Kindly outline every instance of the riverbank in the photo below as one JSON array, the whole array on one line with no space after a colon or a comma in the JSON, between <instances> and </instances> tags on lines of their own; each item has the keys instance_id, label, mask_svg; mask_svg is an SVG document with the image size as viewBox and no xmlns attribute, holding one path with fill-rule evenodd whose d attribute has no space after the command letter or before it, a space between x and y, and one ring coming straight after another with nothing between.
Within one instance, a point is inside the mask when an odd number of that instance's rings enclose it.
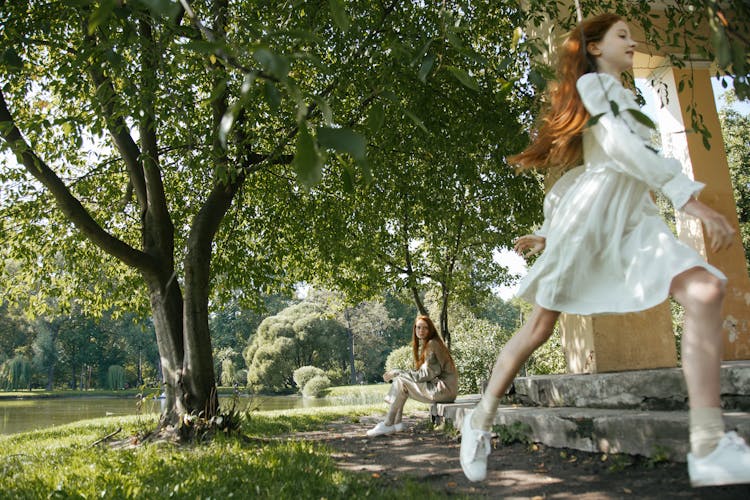
<instances>
[{"instance_id":1,"label":"riverbank","mask_svg":"<svg viewBox=\"0 0 750 500\"><path fill-rule=\"evenodd\" d=\"M134 398L139 395L143 397L159 397L162 391L158 388L113 390L100 389L82 390L59 389L50 391L43 389L34 389L27 391L0 391L0 400L7 399L35 399L58 398L105 397ZM343 402L349 400L356 402L363 399L370 400L380 398L388 392L389 384L379 384L336 386L325 390L322 397L335 399ZM274 394L252 395L246 393L241 389L237 390L232 387L217 387L218 396L231 396L236 393L244 397L263 397L288 396L294 394Z\"/></svg>"},{"instance_id":2,"label":"riverbank","mask_svg":"<svg viewBox=\"0 0 750 500\"><path fill-rule=\"evenodd\" d=\"M98 419L0 438L0 489L3 498L211 498L345 499L354 498L394 499L480 498L641 499L711 499L730 500L750 498L750 485L694 489L689 486L685 464L624 455L594 454L494 439L487 480L481 483L469 483L462 474L458 460L459 437L453 429L433 429L426 406L408 402L405 413L406 431L370 439L364 433L383 417L384 404L244 413L240 424L244 437L219 436L207 444L179 447L166 443L140 445L135 438L117 449L99 440L114 433L113 440L133 437L156 426L156 416ZM498 433L505 439L513 433Z\"/></svg>"},{"instance_id":3,"label":"riverbank","mask_svg":"<svg viewBox=\"0 0 750 500\"><path fill-rule=\"evenodd\" d=\"M43 430L0 437L1 461L0 490L6 498L46 498L51 496L85 498L227 498L231 497L292 498L441 498L429 488L409 480L386 488L374 476L338 469L329 446L302 439L289 439L291 434L319 431L334 422L354 423L362 417L384 411L384 404L267 412L246 412L241 419L241 431L244 438L218 436L209 443L190 447L178 447L165 443L137 446L137 437L156 425L157 416L151 415L90 420ZM110 435L117 439L131 438L132 446L115 449L100 440Z\"/></svg>"},{"instance_id":4,"label":"riverbank","mask_svg":"<svg viewBox=\"0 0 750 500\"><path fill-rule=\"evenodd\" d=\"M144 414L160 414L164 409L164 399L154 399L153 395L120 391L64 391L55 393L20 393L27 397L14 397L15 394L0 400L0 434L5 435L44 429L58 425L108 416L122 416ZM326 397L316 398L305 398L298 394L290 395L251 396L238 393L236 398L232 388L222 388L219 392L219 402L224 412L233 408L238 412L281 410L318 407L380 403L388 388L386 384L369 386L336 387L331 389Z\"/></svg>"}]
</instances>

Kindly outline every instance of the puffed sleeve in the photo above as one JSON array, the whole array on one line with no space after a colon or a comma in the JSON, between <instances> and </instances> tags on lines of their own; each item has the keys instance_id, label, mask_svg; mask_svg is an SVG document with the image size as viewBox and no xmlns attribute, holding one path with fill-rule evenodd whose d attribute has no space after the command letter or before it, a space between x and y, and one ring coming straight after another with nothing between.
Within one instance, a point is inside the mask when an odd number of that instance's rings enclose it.
<instances>
[{"instance_id":1,"label":"puffed sleeve","mask_svg":"<svg viewBox=\"0 0 750 500\"><path fill-rule=\"evenodd\" d=\"M577 88L585 107L592 117L600 116L590 130L606 154L613 160L615 168L644 182L652 189L661 191L672 203L675 208L681 209L692 196L696 196L706 186L702 183L694 181L682 173L681 166L677 160L661 156L638 135L623 117L631 103L624 95L626 91L617 79L607 73L588 73L578 79ZM616 116L609 101L615 101L620 112Z\"/></svg>"},{"instance_id":2,"label":"puffed sleeve","mask_svg":"<svg viewBox=\"0 0 750 500\"><path fill-rule=\"evenodd\" d=\"M585 166L579 166L569 170L555 182L555 184L549 189L544 198L543 209L544 221L542 225L534 234L546 238L548 234L550 222L559 205L559 201L577 180L581 173L585 170Z\"/></svg>"},{"instance_id":3,"label":"puffed sleeve","mask_svg":"<svg viewBox=\"0 0 750 500\"><path fill-rule=\"evenodd\" d=\"M427 348L428 350L425 360L417 370L409 371L415 382L429 382L438 378L442 372L442 363L439 357L433 348L428 344Z\"/></svg>"}]
</instances>

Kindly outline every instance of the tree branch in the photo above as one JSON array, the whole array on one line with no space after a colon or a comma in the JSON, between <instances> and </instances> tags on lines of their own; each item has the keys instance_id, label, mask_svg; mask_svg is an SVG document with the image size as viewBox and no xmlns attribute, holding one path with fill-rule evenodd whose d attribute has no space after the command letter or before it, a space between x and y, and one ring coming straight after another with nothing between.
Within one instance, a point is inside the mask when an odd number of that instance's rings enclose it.
<instances>
[{"instance_id":1,"label":"tree branch","mask_svg":"<svg viewBox=\"0 0 750 500\"><path fill-rule=\"evenodd\" d=\"M103 250L117 258L126 264L142 271L153 271L155 263L148 255L135 249L106 231L97 223L57 175L49 167L43 160L36 155L17 127L8 107L3 93L0 88L0 136L8 147L16 156L28 172L44 185L52 195L63 214L91 241Z\"/></svg>"},{"instance_id":2,"label":"tree branch","mask_svg":"<svg viewBox=\"0 0 750 500\"><path fill-rule=\"evenodd\" d=\"M142 214L146 211L148 204L147 193L143 169L139 159L140 155L140 150L128 132L127 124L117 112L114 103L116 93L111 82L105 75L99 64L90 64L89 69L89 74L95 88L96 95L93 100L99 104L101 116L104 120L116 146L122 157L128 170L130 177ZM84 34L83 41L92 49L97 47L97 41L92 35ZM83 30L86 34L87 29L84 22Z\"/></svg>"},{"instance_id":3,"label":"tree branch","mask_svg":"<svg viewBox=\"0 0 750 500\"><path fill-rule=\"evenodd\" d=\"M148 205L143 234L144 238L144 247L148 252L155 245L162 257L168 261L168 267L173 267L174 233L174 228L168 208L159 165L159 154L157 142L154 96L157 84L157 72L159 57L159 53L155 46L149 18L139 20L138 24L139 32L143 46L141 53L141 98L143 115L139 123L140 139L143 152L142 161ZM155 237L158 241L148 241Z\"/></svg>"}]
</instances>

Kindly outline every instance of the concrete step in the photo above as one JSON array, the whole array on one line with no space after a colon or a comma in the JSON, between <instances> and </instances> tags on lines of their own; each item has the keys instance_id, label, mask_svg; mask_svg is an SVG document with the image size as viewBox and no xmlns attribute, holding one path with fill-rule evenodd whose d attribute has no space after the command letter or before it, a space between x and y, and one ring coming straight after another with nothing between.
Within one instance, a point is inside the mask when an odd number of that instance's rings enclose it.
<instances>
[{"instance_id":1,"label":"concrete step","mask_svg":"<svg viewBox=\"0 0 750 500\"><path fill-rule=\"evenodd\" d=\"M516 378L514 382L515 393L512 402L528 406L599 408L621 409L682 410L687 409L687 392L681 368L667 368L610 373L536 376ZM722 407L726 409L734 409L750 411L750 360L723 362L721 377Z\"/></svg>"},{"instance_id":2,"label":"concrete step","mask_svg":"<svg viewBox=\"0 0 750 500\"><path fill-rule=\"evenodd\" d=\"M495 425L509 426L520 423L530 441L552 447L567 448L589 452L622 453L684 462L689 448L687 411L654 411L613 409L560 407L554 408L511 406L501 406L496 414ZM459 430L465 414L475 406L478 397L473 397L451 404L433 405L433 413ZM750 443L750 413L738 411L725 411L724 417L728 430L734 430Z\"/></svg>"}]
</instances>

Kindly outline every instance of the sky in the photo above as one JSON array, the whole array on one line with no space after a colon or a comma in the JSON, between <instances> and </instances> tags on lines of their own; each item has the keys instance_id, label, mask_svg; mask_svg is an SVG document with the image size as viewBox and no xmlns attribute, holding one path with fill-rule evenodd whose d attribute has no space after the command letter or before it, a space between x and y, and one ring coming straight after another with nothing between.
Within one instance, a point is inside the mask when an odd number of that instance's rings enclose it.
<instances>
[{"instance_id":1,"label":"sky","mask_svg":"<svg viewBox=\"0 0 750 500\"><path fill-rule=\"evenodd\" d=\"M526 273L527 267L524 259L510 250L504 249L495 255L495 260L508 267L510 273L519 276L513 285L504 285L495 288L495 293L499 295L503 300L508 300L514 296L518 287L518 282ZM718 80L712 78L712 83L718 110L726 105L723 100L723 95L726 91ZM647 102L643 109L644 113L653 119L656 111L654 102L649 91L643 92ZM750 115L750 102L746 101L735 102L732 108L744 115ZM636 81L636 85L642 89L643 82Z\"/></svg>"}]
</instances>

